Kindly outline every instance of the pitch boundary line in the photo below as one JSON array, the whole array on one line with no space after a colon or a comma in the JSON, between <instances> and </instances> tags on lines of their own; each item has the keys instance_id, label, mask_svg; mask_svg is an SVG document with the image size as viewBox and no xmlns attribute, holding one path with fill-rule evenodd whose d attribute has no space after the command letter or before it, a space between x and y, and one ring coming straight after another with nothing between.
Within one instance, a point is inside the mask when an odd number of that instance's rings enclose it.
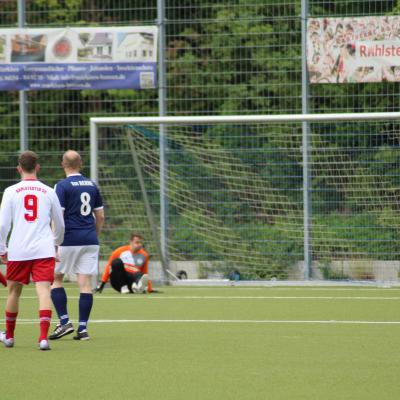
<instances>
[{"instance_id":1,"label":"pitch boundary line","mask_svg":"<svg viewBox=\"0 0 400 400\"><path fill-rule=\"evenodd\" d=\"M173 323L184 324L196 323L203 324L308 324L331 325L400 325L400 321L374 321L352 320L241 320L215 319L96 319L94 320L90 320L90 324L101 324L114 323L121 324L134 323L138 324L143 323L158 323L175 324ZM16 324L38 324L38 319L18 319ZM77 323L76 319L71 322ZM4 324L4 319L0 321Z\"/></svg>"},{"instance_id":2,"label":"pitch boundary line","mask_svg":"<svg viewBox=\"0 0 400 400\"><path fill-rule=\"evenodd\" d=\"M95 300L143 300L147 301L158 300L378 300L382 301L383 300L387 301L400 300L400 296L381 297L367 296L164 296L130 295L106 296L98 295ZM21 299L37 299L37 296L21 296ZM68 296L68 299L79 299L79 296ZM7 299L7 296L0 296L0 299Z\"/></svg>"},{"instance_id":3,"label":"pitch boundary line","mask_svg":"<svg viewBox=\"0 0 400 400\"><path fill-rule=\"evenodd\" d=\"M201 287L195 286L197 287L175 287L172 289L182 290L186 290L193 289L194 291L199 290L210 290L215 291L216 289L221 290L231 289L237 291L241 291L245 290L252 291L295 291L400 291L400 287L396 286L388 287L381 286L383 287L313 287L309 286L301 287L293 287L289 286L285 287L279 286L281 287ZM23 287L23 291L36 291L35 287L28 287ZM76 289L77 286L68 284L65 289ZM0 286L0 291L7 289Z\"/></svg>"},{"instance_id":4,"label":"pitch boundary line","mask_svg":"<svg viewBox=\"0 0 400 400\"><path fill-rule=\"evenodd\" d=\"M122 298L134 298L138 300L141 299L157 300L159 299L168 300L166 299L177 300L181 299L184 300L254 300L258 299L265 300L285 300L283 299L294 300L302 299L311 300L319 300L317 299L326 300L373 300L377 299L382 300L400 300L400 296L383 297L353 296L153 296L142 296L138 296L124 297ZM104 296L103 299L120 299L122 296ZM96 299L100 299L102 297L96 297Z\"/></svg>"}]
</instances>

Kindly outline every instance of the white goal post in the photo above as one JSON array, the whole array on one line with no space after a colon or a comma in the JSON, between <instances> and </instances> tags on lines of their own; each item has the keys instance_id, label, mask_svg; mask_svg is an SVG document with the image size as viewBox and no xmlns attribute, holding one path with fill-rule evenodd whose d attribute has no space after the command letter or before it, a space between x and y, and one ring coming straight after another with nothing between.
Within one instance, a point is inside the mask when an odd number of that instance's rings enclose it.
<instances>
[{"instance_id":1,"label":"white goal post","mask_svg":"<svg viewBox=\"0 0 400 400\"><path fill-rule=\"evenodd\" d=\"M90 117L90 167L91 179L97 182L99 180L98 171L99 152L98 147L98 131L100 127L108 127L133 125L138 126L150 126L165 125L168 134L168 126L211 125L229 124L233 126L244 124L270 124L303 123L311 124L316 123L340 123L347 122L351 123L373 121L385 122L394 121L400 122L400 112L375 112L371 113L343 113L321 114L253 115L209 116L201 116L129 117ZM312 148L309 129L302 129L300 145L298 149L301 153L302 160L303 196L303 219L304 241L304 279L308 280L311 276L311 267L312 260L310 259L311 231L310 176L310 160ZM166 254L165 248L161 245L161 257ZM165 238L161 238L160 243L165 243ZM161 182L160 187L165 183ZM160 164L160 169L164 168Z\"/></svg>"}]
</instances>

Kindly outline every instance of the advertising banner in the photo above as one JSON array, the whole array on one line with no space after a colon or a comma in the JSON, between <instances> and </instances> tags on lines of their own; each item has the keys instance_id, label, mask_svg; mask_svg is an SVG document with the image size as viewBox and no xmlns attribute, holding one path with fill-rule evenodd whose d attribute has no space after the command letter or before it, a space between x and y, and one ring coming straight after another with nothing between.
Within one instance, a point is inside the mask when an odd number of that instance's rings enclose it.
<instances>
[{"instance_id":1,"label":"advertising banner","mask_svg":"<svg viewBox=\"0 0 400 400\"><path fill-rule=\"evenodd\" d=\"M389 81L400 81L400 16L376 16L374 17L340 18L316 18L308 20L307 33L307 61L310 83L317 83L376 82Z\"/></svg>"},{"instance_id":2,"label":"advertising banner","mask_svg":"<svg viewBox=\"0 0 400 400\"><path fill-rule=\"evenodd\" d=\"M147 26L146 27L96 28L31 29L0 29L0 90L23 90L74 89L78 90L89 89L144 89L156 87L157 53L157 27Z\"/></svg>"}]
</instances>

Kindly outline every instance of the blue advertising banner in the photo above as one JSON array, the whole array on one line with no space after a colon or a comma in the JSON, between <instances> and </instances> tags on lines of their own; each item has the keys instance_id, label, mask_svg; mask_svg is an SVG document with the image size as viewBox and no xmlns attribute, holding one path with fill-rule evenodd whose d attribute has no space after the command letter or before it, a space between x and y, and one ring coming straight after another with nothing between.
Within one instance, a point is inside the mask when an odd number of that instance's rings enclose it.
<instances>
[{"instance_id":1,"label":"blue advertising banner","mask_svg":"<svg viewBox=\"0 0 400 400\"><path fill-rule=\"evenodd\" d=\"M57 29L6 29L0 30L0 90L34 90L67 89L85 90L94 89L140 89L155 88L157 84L157 26L124 28L79 28Z\"/></svg>"}]
</instances>

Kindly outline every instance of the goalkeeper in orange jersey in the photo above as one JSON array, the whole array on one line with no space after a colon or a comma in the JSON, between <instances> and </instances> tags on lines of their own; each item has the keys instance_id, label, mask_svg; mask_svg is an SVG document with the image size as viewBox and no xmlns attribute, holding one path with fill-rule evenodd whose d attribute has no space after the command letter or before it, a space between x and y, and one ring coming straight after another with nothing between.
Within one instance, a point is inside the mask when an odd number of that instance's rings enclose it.
<instances>
[{"instance_id":1,"label":"goalkeeper in orange jersey","mask_svg":"<svg viewBox=\"0 0 400 400\"><path fill-rule=\"evenodd\" d=\"M117 291L123 294L134 293L144 293L151 290L151 283L148 279L148 262L149 256L143 247L143 237L139 234L133 233L130 238L128 245L122 246L113 251L107 263L100 283L95 291L99 293L103 291L105 285L109 279L112 286Z\"/></svg>"}]
</instances>

